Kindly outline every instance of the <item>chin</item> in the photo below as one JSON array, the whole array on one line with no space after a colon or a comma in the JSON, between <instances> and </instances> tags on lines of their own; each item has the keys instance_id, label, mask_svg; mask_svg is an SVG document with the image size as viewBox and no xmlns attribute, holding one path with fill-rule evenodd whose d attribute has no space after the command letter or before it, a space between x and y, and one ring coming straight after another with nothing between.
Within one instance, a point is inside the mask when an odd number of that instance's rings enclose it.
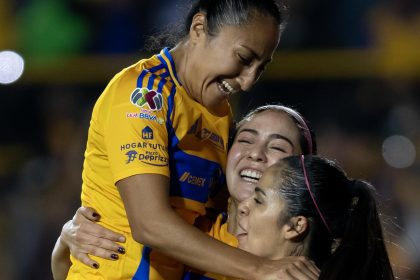
<instances>
[{"instance_id":1,"label":"chin","mask_svg":"<svg viewBox=\"0 0 420 280\"><path fill-rule=\"evenodd\" d=\"M241 202L247 199L252 196L253 190L254 189L245 188L247 189L243 190L243 187L240 192L239 191L237 196L236 196L238 201Z\"/></svg>"}]
</instances>

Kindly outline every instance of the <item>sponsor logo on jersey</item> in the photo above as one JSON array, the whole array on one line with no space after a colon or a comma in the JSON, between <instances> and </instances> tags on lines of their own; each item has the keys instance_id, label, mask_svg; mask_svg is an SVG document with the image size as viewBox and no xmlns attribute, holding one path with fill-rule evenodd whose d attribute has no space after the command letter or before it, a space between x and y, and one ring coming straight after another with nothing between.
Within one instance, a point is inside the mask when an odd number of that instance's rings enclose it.
<instances>
[{"instance_id":1,"label":"sponsor logo on jersey","mask_svg":"<svg viewBox=\"0 0 420 280\"><path fill-rule=\"evenodd\" d=\"M202 121L200 117L192 126L191 126L188 132L188 134L193 134L202 141L207 140L211 142L213 144L218 148L224 150L224 142L222 137L206 128L202 128Z\"/></svg>"},{"instance_id":2,"label":"sponsor logo on jersey","mask_svg":"<svg viewBox=\"0 0 420 280\"><path fill-rule=\"evenodd\" d=\"M125 154L127 157L126 164L129 164L134 161L137 160L149 165L158 166L167 166L168 164L168 158L159 154L157 151L144 151L138 152L134 150L130 150Z\"/></svg>"},{"instance_id":3,"label":"sponsor logo on jersey","mask_svg":"<svg viewBox=\"0 0 420 280\"><path fill-rule=\"evenodd\" d=\"M164 119L157 116L152 113L149 113L152 111L148 110L144 110L142 108L140 112L127 112L126 114L126 118L137 118L144 119L156 122L161 125L162 124L164 123Z\"/></svg>"},{"instance_id":4,"label":"sponsor logo on jersey","mask_svg":"<svg viewBox=\"0 0 420 280\"><path fill-rule=\"evenodd\" d=\"M157 111L161 110L163 105L163 101L162 94L153 90L150 90L146 88L136 88L132 93L130 99L132 103L133 104L139 107L144 107L148 108L153 111Z\"/></svg>"},{"instance_id":5,"label":"sponsor logo on jersey","mask_svg":"<svg viewBox=\"0 0 420 280\"><path fill-rule=\"evenodd\" d=\"M206 178L204 178L197 176L192 175L190 172L184 172L182 176L180 177L179 181L184 182L188 182L186 183L198 186L203 187L206 181Z\"/></svg>"},{"instance_id":6,"label":"sponsor logo on jersey","mask_svg":"<svg viewBox=\"0 0 420 280\"><path fill-rule=\"evenodd\" d=\"M127 159L126 164L128 164L136 159L138 154L136 151L132 150L128 151L125 155L127 156Z\"/></svg>"},{"instance_id":7,"label":"sponsor logo on jersey","mask_svg":"<svg viewBox=\"0 0 420 280\"><path fill-rule=\"evenodd\" d=\"M153 140L154 136L153 135L153 130L148 126L146 126L142 131L142 138L145 140Z\"/></svg>"},{"instance_id":8,"label":"sponsor logo on jersey","mask_svg":"<svg viewBox=\"0 0 420 280\"><path fill-rule=\"evenodd\" d=\"M131 150L139 148L142 149L149 149L157 151L167 152L167 146L158 143L140 142L134 142L130 143L122 144L120 147L120 151Z\"/></svg>"}]
</instances>

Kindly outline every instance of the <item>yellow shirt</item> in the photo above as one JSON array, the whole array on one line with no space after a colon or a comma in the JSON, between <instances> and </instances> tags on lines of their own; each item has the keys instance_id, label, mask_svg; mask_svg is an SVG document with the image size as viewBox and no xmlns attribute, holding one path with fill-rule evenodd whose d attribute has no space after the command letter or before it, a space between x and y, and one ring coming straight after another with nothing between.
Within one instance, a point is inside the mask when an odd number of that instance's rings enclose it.
<instances>
[{"instance_id":1,"label":"yellow shirt","mask_svg":"<svg viewBox=\"0 0 420 280\"><path fill-rule=\"evenodd\" d=\"M226 163L229 126L232 120L230 108L227 102L220 106L226 106L226 115L222 117L213 115L204 107L188 95L177 78L173 60L168 49L164 49L157 55L140 61L122 71L113 78L97 101L93 110L89 131L82 178L83 182L81 198L83 206L94 207L101 215L101 224L114 231L124 234L127 240L125 244L126 254L120 256L119 262L94 258L100 265L100 269L92 269L82 264L73 258L68 279L181 279L183 266L170 259L159 255L149 248L134 241L123 204L115 183L120 180L136 174L159 174L170 177L170 201L175 210L186 220L192 224L197 216L205 214L205 207L209 200L209 195L225 182L224 172Z\"/></svg>"},{"instance_id":2,"label":"yellow shirt","mask_svg":"<svg viewBox=\"0 0 420 280\"><path fill-rule=\"evenodd\" d=\"M212 237L220 241L233 247L238 247L238 241L235 236L234 236L228 232L228 225L225 221L225 216L221 213L217 218L211 229L208 234ZM233 280L237 278L235 278L219 275L211 273L205 273L192 269L187 269L183 276L183 280Z\"/></svg>"}]
</instances>

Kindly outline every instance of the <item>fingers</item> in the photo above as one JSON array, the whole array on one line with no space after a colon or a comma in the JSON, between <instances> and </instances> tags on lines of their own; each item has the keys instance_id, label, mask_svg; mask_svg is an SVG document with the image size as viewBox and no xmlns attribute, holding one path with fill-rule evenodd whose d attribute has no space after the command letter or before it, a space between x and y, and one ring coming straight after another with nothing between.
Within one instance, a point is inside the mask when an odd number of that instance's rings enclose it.
<instances>
[{"instance_id":1,"label":"fingers","mask_svg":"<svg viewBox=\"0 0 420 280\"><path fill-rule=\"evenodd\" d=\"M125 242L125 237L102 226L91 220L94 210L91 208L80 207L77 211L73 219L67 222L63 227L61 237L65 244L69 247L71 254L85 264L91 267L96 268L99 264L90 258L89 255L112 260L116 260L119 258L119 254L124 254L125 251L124 247L115 242Z\"/></svg>"},{"instance_id":2,"label":"fingers","mask_svg":"<svg viewBox=\"0 0 420 280\"><path fill-rule=\"evenodd\" d=\"M304 263L309 271L310 271L315 275L316 275L317 278L315 279L318 279L320 272L320 270L313 261L309 260L310 261L304 262Z\"/></svg>"},{"instance_id":3,"label":"fingers","mask_svg":"<svg viewBox=\"0 0 420 280\"><path fill-rule=\"evenodd\" d=\"M84 264L90 267L97 269L99 268L99 264L95 261L90 258L87 254L83 253L80 253L75 256L74 257Z\"/></svg>"},{"instance_id":4,"label":"fingers","mask_svg":"<svg viewBox=\"0 0 420 280\"><path fill-rule=\"evenodd\" d=\"M124 253L125 249L119 244L115 243L121 235L111 232L107 235L101 233L103 229L102 226L99 232L95 230L92 234L92 231L84 231L81 226L74 236L75 238L75 243L80 246L87 245L96 247L100 249L111 251L114 253ZM95 255L94 252L89 251L88 253ZM99 226L96 223L95 226Z\"/></svg>"},{"instance_id":5,"label":"fingers","mask_svg":"<svg viewBox=\"0 0 420 280\"><path fill-rule=\"evenodd\" d=\"M81 232L86 233L92 236L92 238L95 238L96 240L92 239L92 243L88 243L91 244L96 244L101 241L98 239L102 239L115 242L125 242L125 238L124 235L117 233L106 228L101 225L98 224L90 221L85 220L80 223L79 227L78 232Z\"/></svg>"},{"instance_id":6,"label":"fingers","mask_svg":"<svg viewBox=\"0 0 420 280\"><path fill-rule=\"evenodd\" d=\"M284 271L288 278L289 279L310 280L314 280L318 279L319 275L319 270L316 266L313 261L310 260L305 257L299 257L295 260L297 261L292 262L290 266L286 267Z\"/></svg>"},{"instance_id":7,"label":"fingers","mask_svg":"<svg viewBox=\"0 0 420 280\"><path fill-rule=\"evenodd\" d=\"M85 207L81 206L83 207L79 207L74 217L73 216L73 220L78 221L82 220L87 219L91 221L99 221L100 217L100 216L95 209L89 207Z\"/></svg>"},{"instance_id":8,"label":"fingers","mask_svg":"<svg viewBox=\"0 0 420 280\"><path fill-rule=\"evenodd\" d=\"M87 207L80 207L73 218L73 222L74 226L79 226L80 230L88 233L99 238L104 238L112 241L119 242L125 242L125 237L122 235L112 231L102 226L95 223L93 223L99 221L100 216L93 208Z\"/></svg>"},{"instance_id":9,"label":"fingers","mask_svg":"<svg viewBox=\"0 0 420 280\"><path fill-rule=\"evenodd\" d=\"M75 257L82 261L86 260L87 264L89 265L91 258L87 255L91 255L99 257L104 259L111 260L117 260L120 258L118 253L98 247L97 247L90 245L85 245L83 249L76 254L75 253ZM92 262L94 262L93 259Z\"/></svg>"}]
</instances>

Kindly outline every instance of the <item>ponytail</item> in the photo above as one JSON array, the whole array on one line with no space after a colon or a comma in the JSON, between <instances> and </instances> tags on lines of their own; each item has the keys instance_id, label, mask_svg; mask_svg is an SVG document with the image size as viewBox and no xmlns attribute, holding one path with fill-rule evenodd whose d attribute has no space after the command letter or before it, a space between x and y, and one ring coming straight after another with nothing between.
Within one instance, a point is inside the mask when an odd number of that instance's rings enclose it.
<instances>
[{"instance_id":1,"label":"ponytail","mask_svg":"<svg viewBox=\"0 0 420 280\"><path fill-rule=\"evenodd\" d=\"M383 239L383 234L374 196L375 190L369 183L359 180L350 180L348 184L349 192L352 197L352 202L349 210L349 218L344 230L340 243L329 259L324 264L321 270L320 279L394 279L394 277Z\"/></svg>"}]
</instances>

